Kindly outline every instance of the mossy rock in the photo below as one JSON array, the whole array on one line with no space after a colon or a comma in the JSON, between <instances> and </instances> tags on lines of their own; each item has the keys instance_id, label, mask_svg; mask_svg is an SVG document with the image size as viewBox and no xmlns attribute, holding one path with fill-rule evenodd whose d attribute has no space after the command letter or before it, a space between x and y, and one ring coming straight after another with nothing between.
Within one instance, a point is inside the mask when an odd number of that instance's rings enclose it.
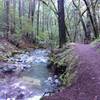
<instances>
[{"instance_id":1,"label":"mossy rock","mask_svg":"<svg viewBox=\"0 0 100 100\"><path fill-rule=\"evenodd\" d=\"M73 49L74 48L69 45L65 45L64 48L59 49L55 49L57 50L53 52L51 57L51 61L55 64L53 65L57 65L56 68L64 69L63 68L64 65L65 69L63 72L63 73L60 74L60 78L62 82L62 84L67 86L71 85L72 82L75 76L75 70L77 65L77 61L78 57L74 55Z\"/></svg>"},{"instance_id":2,"label":"mossy rock","mask_svg":"<svg viewBox=\"0 0 100 100\"><path fill-rule=\"evenodd\" d=\"M17 50L13 51L10 53L11 57L15 56L16 54L20 54L22 52L20 51L15 51Z\"/></svg>"},{"instance_id":3,"label":"mossy rock","mask_svg":"<svg viewBox=\"0 0 100 100\"><path fill-rule=\"evenodd\" d=\"M7 59L8 58L4 56L0 56L0 61L6 61Z\"/></svg>"}]
</instances>

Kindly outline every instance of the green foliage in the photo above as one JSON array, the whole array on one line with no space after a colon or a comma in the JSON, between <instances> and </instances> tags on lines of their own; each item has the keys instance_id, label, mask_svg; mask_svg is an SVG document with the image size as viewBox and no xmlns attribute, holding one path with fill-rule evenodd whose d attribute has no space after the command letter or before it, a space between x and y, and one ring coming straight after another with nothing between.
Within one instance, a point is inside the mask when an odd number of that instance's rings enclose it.
<instances>
[{"instance_id":1,"label":"green foliage","mask_svg":"<svg viewBox=\"0 0 100 100\"><path fill-rule=\"evenodd\" d=\"M75 73L66 72L66 73L61 75L60 78L63 82L63 85L68 86L70 86L71 85L73 80L75 76Z\"/></svg>"},{"instance_id":2,"label":"green foliage","mask_svg":"<svg viewBox=\"0 0 100 100\"><path fill-rule=\"evenodd\" d=\"M38 41L44 41L49 39L49 37L48 33L41 33L36 37Z\"/></svg>"},{"instance_id":3,"label":"green foliage","mask_svg":"<svg viewBox=\"0 0 100 100\"><path fill-rule=\"evenodd\" d=\"M29 32L27 33L33 32L33 28L32 25L31 20L26 18L27 17L21 17L22 21L22 29L20 29L20 20L19 16L16 16L16 23L17 21L16 26L16 31L15 29L17 36L21 37L20 36L24 33L26 33Z\"/></svg>"},{"instance_id":4,"label":"green foliage","mask_svg":"<svg viewBox=\"0 0 100 100\"><path fill-rule=\"evenodd\" d=\"M0 0L0 15L2 13L3 9L3 7L2 0Z\"/></svg>"},{"instance_id":5,"label":"green foliage","mask_svg":"<svg viewBox=\"0 0 100 100\"><path fill-rule=\"evenodd\" d=\"M23 21L22 29L22 33L31 32L33 31L32 23L30 19L26 19L25 17L22 19L26 21Z\"/></svg>"}]
</instances>

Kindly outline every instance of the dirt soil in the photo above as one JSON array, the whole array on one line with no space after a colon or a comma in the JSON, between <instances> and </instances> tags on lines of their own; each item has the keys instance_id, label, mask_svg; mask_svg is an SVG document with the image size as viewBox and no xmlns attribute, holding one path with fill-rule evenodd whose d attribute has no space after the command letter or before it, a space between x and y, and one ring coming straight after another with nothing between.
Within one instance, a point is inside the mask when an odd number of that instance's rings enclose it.
<instances>
[{"instance_id":1,"label":"dirt soil","mask_svg":"<svg viewBox=\"0 0 100 100\"><path fill-rule=\"evenodd\" d=\"M0 37L0 51L3 51L1 50L5 51L9 51L18 50L18 48L17 47L13 45L5 39Z\"/></svg>"},{"instance_id":2,"label":"dirt soil","mask_svg":"<svg viewBox=\"0 0 100 100\"><path fill-rule=\"evenodd\" d=\"M77 69L77 77L76 75L77 79L76 82L69 87L54 95L53 96L45 97L44 100L100 100L100 53L94 48L90 46L92 45L82 44L76 44L74 48L75 54L79 57L79 61Z\"/></svg>"}]
</instances>

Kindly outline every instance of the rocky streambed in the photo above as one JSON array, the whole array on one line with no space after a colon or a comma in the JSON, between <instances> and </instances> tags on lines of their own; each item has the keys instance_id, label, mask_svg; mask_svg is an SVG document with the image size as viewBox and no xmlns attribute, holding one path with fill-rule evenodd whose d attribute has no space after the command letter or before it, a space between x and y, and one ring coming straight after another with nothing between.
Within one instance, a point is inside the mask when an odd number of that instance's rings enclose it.
<instances>
[{"instance_id":1,"label":"rocky streambed","mask_svg":"<svg viewBox=\"0 0 100 100\"><path fill-rule=\"evenodd\" d=\"M40 99L44 94L48 95L47 94L55 92L55 91L60 84L60 82L56 75L52 76L50 74L47 68L49 57L50 51L48 50L41 49L37 49L30 52L24 52L20 54L16 54L14 57L10 57L6 63L2 62L0 64L0 100L34 100L40 100Z\"/></svg>"}]
</instances>

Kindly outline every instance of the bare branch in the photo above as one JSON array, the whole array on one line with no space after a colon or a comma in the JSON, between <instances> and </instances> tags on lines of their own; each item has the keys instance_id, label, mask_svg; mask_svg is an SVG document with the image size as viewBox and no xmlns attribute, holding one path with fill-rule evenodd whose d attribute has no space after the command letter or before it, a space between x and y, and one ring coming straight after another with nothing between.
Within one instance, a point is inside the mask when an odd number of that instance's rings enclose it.
<instances>
[{"instance_id":1,"label":"bare branch","mask_svg":"<svg viewBox=\"0 0 100 100\"><path fill-rule=\"evenodd\" d=\"M58 12L56 7L53 1L54 0L51 0L52 3L54 7L56 12Z\"/></svg>"},{"instance_id":2,"label":"bare branch","mask_svg":"<svg viewBox=\"0 0 100 100\"><path fill-rule=\"evenodd\" d=\"M43 0L39 0L48 7L53 11L56 16L57 14L57 12L50 6Z\"/></svg>"}]
</instances>

